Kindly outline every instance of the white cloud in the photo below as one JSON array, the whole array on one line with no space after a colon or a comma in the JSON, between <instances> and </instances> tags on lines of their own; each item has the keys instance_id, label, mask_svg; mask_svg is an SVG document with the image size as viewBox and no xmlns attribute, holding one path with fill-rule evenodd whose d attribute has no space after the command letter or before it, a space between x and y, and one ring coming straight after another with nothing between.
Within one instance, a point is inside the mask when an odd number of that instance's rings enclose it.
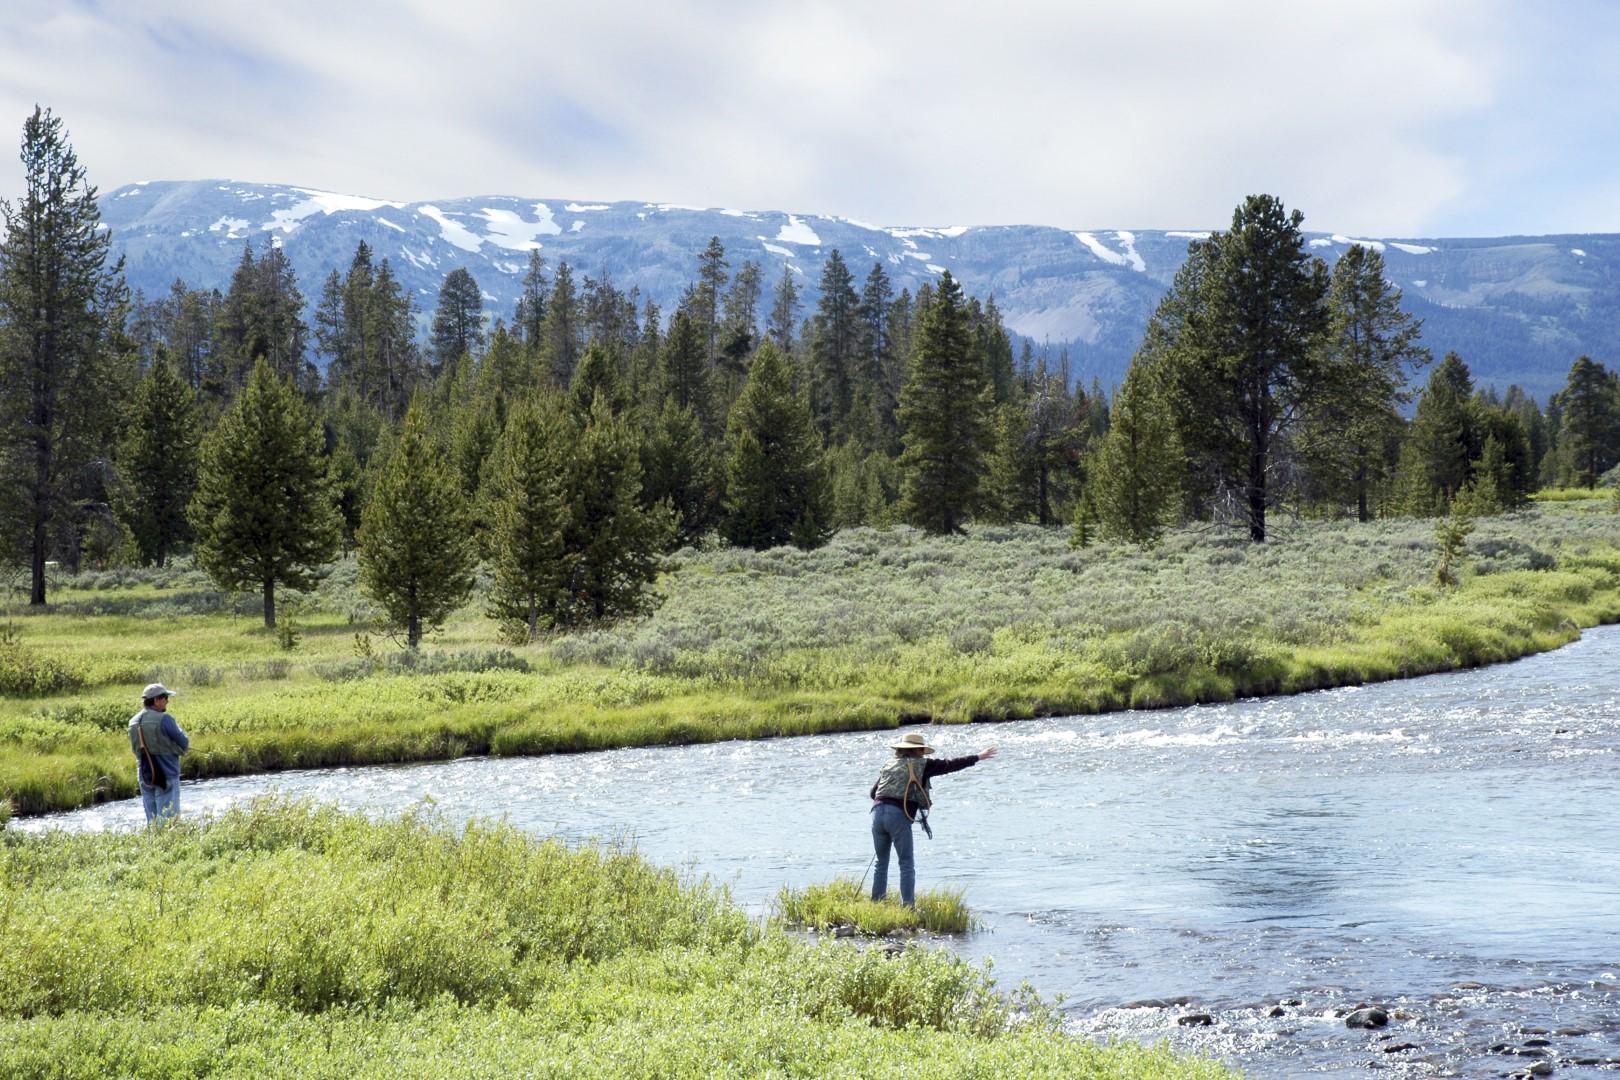
<instances>
[{"instance_id":1,"label":"white cloud","mask_svg":"<svg viewBox=\"0 0 1620 1080\"><path fill-rule=\"evenodd\" d=\"M1479 212L1471 183L1514 147L1451 137L1460 121L1478 122L1502 104L1522 22L1543 17L1513 5L1396 0L1302 4L1289 0L1250 0L1241 16L1206 0L1097 5L1041 0L1010 6L907 0L879 6L619 3L409 0L384 19L373 7L298 0L252 7L193 0L78 8L62 0L10 0L0 14L0 120L17 126L37 99L63 116L94 181L107 188L141 177L262 179L409 201L489 193L767 209L797 207L877 222L1049 223L1074 229L1222 225L1243 194L1268 190L1307 212L1307 226L1365 235L1425 235L1456 206ZM0 163L0 192L18 189L16 165ZM534 51L537 63L513 63L514 49Z\"/></svg>"}]
</instances>

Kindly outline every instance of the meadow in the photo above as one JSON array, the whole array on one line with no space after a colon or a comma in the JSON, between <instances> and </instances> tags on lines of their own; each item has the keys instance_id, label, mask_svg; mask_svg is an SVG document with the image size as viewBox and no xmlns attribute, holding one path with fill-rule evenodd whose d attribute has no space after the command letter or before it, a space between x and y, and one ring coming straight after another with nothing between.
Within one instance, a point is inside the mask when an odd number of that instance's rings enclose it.
<instances>
[{"instance_id":1,"label":"meadow","mask_svg":"<svg viewBox=\"0 0 1620 1080\"><path fill-rule=\"evenodd\" d=\"M1108 544L1072 549L1063 530L977 526L964 536L931 537L907 528L846 530L818 550L683 549L669 561L657 610L640 619L510 647L475 601L413 654L380 631L377 610L357 589L353 559L338 563L316 591L282 598L294 645L262 627L253 598L219 593L189 564L61 577L43 613L12 605L0 633L0 810L36 815L136 793L125 729L140 686L156 678L180 690L171 708L195 741L184 768L191 778L308 767L439 759L471 754L521 755L890 727L913 721L954 723L1213 701L1402 677L1510 659L1572 641L1581 627L1620 620L1620 520L1603 500L1541 502L1521 513L1480 520L1470 539L1460 586L1436 586L1434 522L1278 522L1274 540L1260 546L1211 527L1180 530L1154 550Z\"/></svg>"},{"instance_id":2,"label":"meadow","mask_svg":"<svg viewBox=\"0 0 1620 1080\"><path fill-rule=\"evenodd\" d=\"M1104 1048L1062 1035L1055 1012L1027 990L1002 995L987 972L943 950L908 947L895 956L834 943L814 944L749 919L720 888L652 866L629 851L535 839L508 827L477 823L455 832L419 813L385 823L305 804L266 800L236 808L207 823L186 821L147 833L0 835L0 1075L20 1079L243 1077L769 1077L773 1076L1179 1078L1210 1080L1234 1075L1217 1064L1132 1045Z\"/></svg>"}]
</instances>

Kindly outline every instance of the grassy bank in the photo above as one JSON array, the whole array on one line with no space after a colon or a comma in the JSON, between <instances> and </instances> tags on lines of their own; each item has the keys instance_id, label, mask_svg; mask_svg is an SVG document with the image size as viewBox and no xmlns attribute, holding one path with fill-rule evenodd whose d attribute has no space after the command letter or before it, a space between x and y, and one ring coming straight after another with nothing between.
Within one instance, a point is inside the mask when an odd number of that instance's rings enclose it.
<instances>
[{"instance_id":1,"label":"grassy bank","mask_svg":"<svg viewBox=\"0 0 1620 1080\"><path fill-rule=\"evenodd\" d=\"M1106 545L1071 551L1062 533L1031 528L978 528L965 537L929 538L910 530L845 532L818 551L683 551L663 581L664 604L649 618L506 650L476 608L462 613L419 659L403 656L370 626L375 613L355 589L353 563L340 564L319 592L297 600L301 644L283 652L244 600L214 593L194 571L87 576L58 589L52 610L12 618L20 646L0 647L0 677L10 663L21 691L0 699L0 793L21 814L68 808L135 793L125 727L137 688L155 677L182 689L173 709L194 739L187 776L217 776L298 767L436 759L469 754L533 754L895 726L908 721L964 722L1210 701L1402 677L1510 659L1567 643L1585 626L1620 620L1620 517L1581 503L1548 503L1515 516L1482 520L1469 542L1468 568L1458 589L1435 588L1433 523L1281 523L1265 546L1210 531L1182 531L1153 551Z\"/></svg>"},{"instance_id":2,"label":"grassy bank","mask_svg":"<svg viewBox=\"0 0 1620 1080\"><path fill-rule=\"evenodd\" d=\"M1040 1003L999 996L985 972L946 952L911 948L897 958L836 945L812 946L753 924L718 890L651 866L631 853L532 840L509 828L472 825L460 836L414 818L380 824L329 809L266 801L232 811L206 826L188 822L150 834L0 836L0 1075L17 1078L138 1077L654 1076L1223 1077L1220 1067L1131 1046L1104 1049L1063 1036Z\"/></svg>"}]
</instances>

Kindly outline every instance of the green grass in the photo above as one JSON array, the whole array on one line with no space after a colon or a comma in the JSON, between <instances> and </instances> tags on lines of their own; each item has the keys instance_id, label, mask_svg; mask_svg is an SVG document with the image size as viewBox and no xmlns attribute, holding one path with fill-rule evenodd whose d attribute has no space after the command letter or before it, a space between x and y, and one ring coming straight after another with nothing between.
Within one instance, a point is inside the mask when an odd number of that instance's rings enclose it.
<instances>
[{"instance_id":1,"label":"green grass","mask_svg":"<svg viewBox=\"0 0 1620 1080\"><path fill-rule=\"evenodd\" d=\"M940 934L966 934L978 925L960 890L930 890L917 894L915 909L902 906L893 895L883 901L874 901L856 880L841 877L829 883L808 886L803 889L783 888L776 899L776 910L783 922L790 926L822 930L834 930L847 927L866 935L880 936L902 931L922 930Z\"/></svg>"},{"instance_id":2,"label":"green grass","mask_svg":"<svg viewBox=\"0 0 1620 1080\"><path fill-rule=\"evenodd\" d=\"M1532 501L1540 503L1573 502L1608 499L1612 496L1614 489L1602 487L1589 488L1583 487L1571 488L1543 488L1531 494Z\"/></svg>"},{"instance_id":3,"label":"green grass","mask_svg":"<svg viewBox=\"0 0 1620 1080\"><path fill-rule=\"evenodd\" d=\"M49 611L11 615L19 690L0 696L0 800L25 815L135 795L134 771L124 729L139 687L156 678L181 689L172 708L195 742L184 767L191 778L296 768L440 759L470 754L522 755L893 727L919 719L947 723L1186 704L1404 677L1510 659L1565 644L1587 626L1620 620L1620 517L1550 502L1519 514L1481 520L1470 539L1464 583L1453 591L1435 588L1432 522L1280 523L1264 546L1208 530L1183 530L1152 551L1111 544L1072 551L1062 530L976 527L965 537L930 538L909 529L844 531L818 551L683 550L660 583L664 603L649 617L508 649L476 606L459 613L413 662L375 629L376 611L356 592L354 562L340 563L318 591L297 599L303 644L286 653L239 597L218 595L192 568L113 572L57 581ZM67 687L46 693L32 679L56 680L66 671ZM356 656L357 634L370 646L370 659Z\"/></svg>"},{"instance_id":4,"label":"green grass","mask_svg":"<svg viewBox=\"0 0 1620 1080\"><path fill-rule=\"evenodd\" d=\"M656 1077L768 1076L1217 1078L1233 1075L1215 1063L1174 1057L1165 1048L1101 1047L1061 1035L1054 1012L1026 992L1003 997L985 970L947 952L910 947L897 957L832 943L813 945L753 923L716 887L650 865L629 851L537 840L504 826L474 823L459 834L418 816L383 823L306 804L260 801L203 824L189 821L148 833L0 835L0 1075L19 1080L105 1077Z\"/></svg>"}]
</instances>

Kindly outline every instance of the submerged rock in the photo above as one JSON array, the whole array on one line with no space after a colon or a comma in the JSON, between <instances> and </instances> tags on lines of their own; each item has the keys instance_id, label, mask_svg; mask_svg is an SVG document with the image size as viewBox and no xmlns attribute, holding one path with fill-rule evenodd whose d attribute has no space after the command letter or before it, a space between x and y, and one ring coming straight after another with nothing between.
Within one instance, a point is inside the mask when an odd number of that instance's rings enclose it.
<instances>
[{"instance_id":1,"label":"submerged rock","mask_svg":"<svg viewBox=\"0 0 1620 1080\"><path fill-rule=\"evenodd\" d=\"M1183 1026L1213 1026L1214 1020L1209 1013L1192 1013L1178 1017L1177 1024Z\"/></svg>"},{"instance_id":2,"label":"submerged rock","mask_svg":"<svg viewBox=\"0 0 1620 1080\"><path fill-rule=\"evenodd\" d=\"M1377 1007L1363 1007L1351 1012L1345 1019L1346 1026L1352 1028L1372 1029L1384 1027L1389 1021L1389 1015L1384 1009Z\"/></svg>"}]
</instances>

